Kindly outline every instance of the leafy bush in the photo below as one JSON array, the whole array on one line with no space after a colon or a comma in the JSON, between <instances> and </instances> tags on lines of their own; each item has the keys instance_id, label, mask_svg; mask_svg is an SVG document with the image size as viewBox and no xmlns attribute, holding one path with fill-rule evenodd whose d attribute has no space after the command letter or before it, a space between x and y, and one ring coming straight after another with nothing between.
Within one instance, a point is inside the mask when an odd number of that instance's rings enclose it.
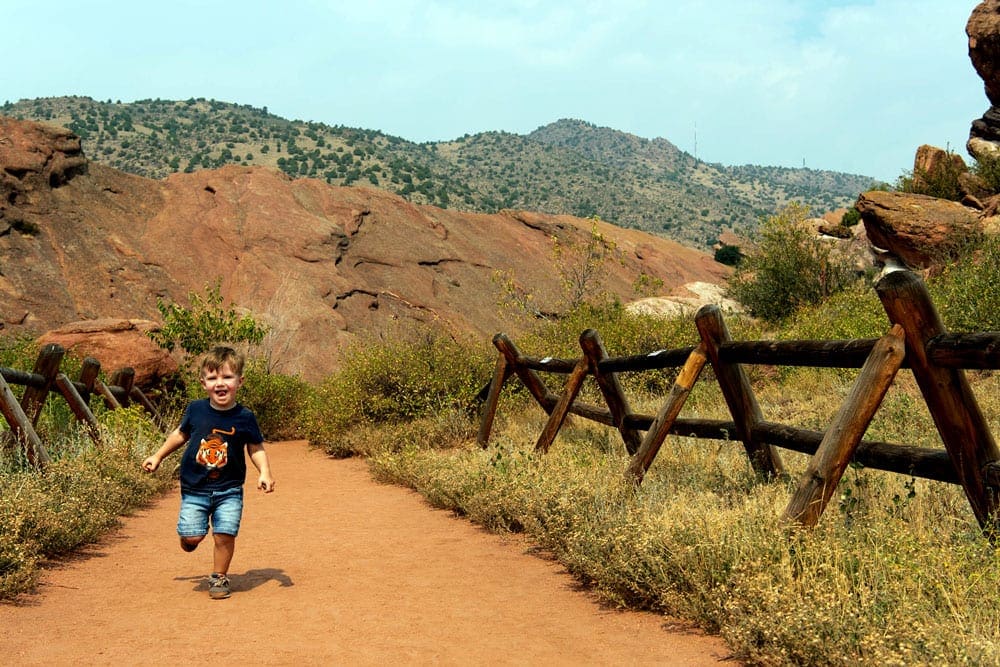
<instances>
[{"instance_id":1,"label":"leafy bush","mask_svg":"<svg viewBox=\"0 0 1000 667\"><path fill-rule=\"evenodd\" d=\"M732 245L724 244L715 251L714 258L716 262L731 266L737 266L742 261L743 255L739 247Z\"/></svg>"},{"instance_id":2,"label":"leafy bush","mask_svg":"<svg viewBox=\"0 0 1000 667\"><path fill-rule=\"evenodd\" d=\"M848 208L842 216L840 224L844 227L851 227L856 225L860 222L861 218L860 212L853 206Z\"/></svg>"},{"instance_id":3,"label":"leafy bush","mask_svg":"<svg viewBox=\"0 0 1000 667\"><path fill-rule=\"evenodd\" d=\"M956 263L946 266L940 274L930 281L928 287L935 305L946 327L952 330L966 332L989 331L1000 331L1000 295L996 288L1000 280L1000 239L994 236L986 238L978 248L964 254Z\"/></svg>"},{"instance_id":4,"label":"leafy bush","mask_svg":"<svg viewBox=\"0 0 1000 667\"><path fill-rule=\"evenodd\" d=\"M266 438L271 440L302 438L301 431L302 412L313 389L304 381L297 377L268 372L264 360L250 358L244 372L244 383L239 393L239 401L253 411Z\"/></svg>"},{"instance_id":5,"label":"leafy bush","mask_svg":"<svg viewBox=\"0 0 1000 667\"><path fill-rule=\"evenodd\" d=\"M698 335L692 317L688 315L671 318L631 312L617 301L600 305L582 304L559 319L540 321L521 339L514 342L524 354L537 357L549 356L573 359L583 356L579 341L582 333L589 328L597 331L610 357L621 357L648 353L663 349L676 349L698 344ZM619 376L626 391L661 392L669 388L676 373L672 368L660 372L624 373ZM566 378L554 380L553 387Z\"/></svg>"},{"instance_id":6,"label":"leafy bush","mask_svg":"<svg viewBox=\"0 0 1000 667\"><path fill-rule=\"evenodd\" d=\"M470 409L477 394L491 379L494 363L486 344L458 340L441 331L430 328L411 333L408 339L391 337L388 341L359 343L345 353L343 367L320 385L310 397L303 413L304 433L311 442L330 450L338 447L338 441L348 429L361 426L401 423L441 412Z\"/></svg>"},{"instance_id":7,"label":"leafy bush","mask_svg":"<svg viewBox=\"0 0 1000 667\"><path fill-rule=\"evenodd\" d=\"M835 257L830 246L803 225L808 210L799 205L791 205L778 214L767 219L760 229L756 249L746 256L729 281L728 294L744 306L750 314L771 322L777 322L789 316L800 306L819 303L856 280L855 270L846 261Z\"/></svg>"},{"instance_id":8,"label":"leafy bush","mask_svg":"<svg viewBox=\"0 0 1000 667\"><path fill-rule=\"evenodd\" d=\"M890 323L876 292L871 285L863 282L858 282L832 296L821 304L801 308L786 322L786 326L779 334L782 338L812 340L839 340L877 338L886 334L890 328Z\"/></svg>"},{"instance_id":9,"label":"leafy bush","mask_svg":"<svg viewBox=\"0 0 1000 667\"><path fill-rule=\"evenodd\" d=\"M984 158L977 160L973 168L974 174L979 177L986 187L988 191L995 194L1000 192L1000 159L984 157Z\"/></svg>"},{"instance_id":10,"label":"leafy bush","mask_svg":"<svg viewBox=\"0 0 1000 667\"><path fill-rule=\"evenodd\" d=\"M247 313L241 313L234 307L224 308L219 283L213 286L206 286L204 297L192 291L188 296L191 306L187 308L177 304L158 300L157 305L164 322L159 330L150 331L148 335L159 346L169 351L179 347L191 355L199 355L220 342L259 344L268 330Z\"/></svg>"}]
</instances>

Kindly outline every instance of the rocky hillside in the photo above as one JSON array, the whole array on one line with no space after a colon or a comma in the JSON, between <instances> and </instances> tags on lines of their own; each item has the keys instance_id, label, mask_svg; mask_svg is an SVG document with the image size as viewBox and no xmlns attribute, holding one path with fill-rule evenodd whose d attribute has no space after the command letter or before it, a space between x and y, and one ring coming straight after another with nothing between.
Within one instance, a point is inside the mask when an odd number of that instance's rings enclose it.
<instances>
[{"instance_id":1,"label":"rocky hillside","mask_svg":"<svg viewBox=\"0 0 1000 667\"><path fill-rule=\"evenodd\" d=\"M597 216L616 225L645 230L703 250L711 247L726 229L745 236L761 219L791 201L805 202L816 215L853 204L858 194L871 186L872 178L828 171L757 166L728 167L701 162L663 138L650 140L577 120L561 120L524 135L496 132L467 135L451 141L418 144L377 131L282 119L261 109L210 100L102 102L83 97L60 97L18 101L0 106L0 115L61 125L82 137L84 151L95 160L132 174L153 178L234 164L275 167L293 177L315 177L333 185L370 185L401 196L411 202L462 211L492 213L511 208L585 217Z\"/></svg>"},{"instance_id":2,"label":"rocky hillside","mask_svg":"<svg viewBox=\"0 0 1000 667\"><path fill-rule=\"evenodd\" d=\"M496 272L503 271L534 292L539 310L559 308L559 272L553 269L553 237L565 247L588 242L594 222L576 217L509 210L484 215L418 204L373 186L335 186L318 179L297 178L267 167L238 165L176 173L157 180L133 175L88 159L77 136L54 126L0 117L0 331L38 334L74 321L102 318L157 319L156 299L185 303L188 294L218 283L224 299L249 309L273 329L270 351L282 370L315 379L335 368L344 346L364 336L390 336L416 321L441 323L453 331L482 337L484 346L502 326L497 305L501 295ZM703 253L649 233L597 223L597 231L616 246L619 261L610 261L604 288L625 300L636 297L633 286L643 274L662 286L662 295L690 282L722 283L730 271Z\"/></svg>"}]
</instances>

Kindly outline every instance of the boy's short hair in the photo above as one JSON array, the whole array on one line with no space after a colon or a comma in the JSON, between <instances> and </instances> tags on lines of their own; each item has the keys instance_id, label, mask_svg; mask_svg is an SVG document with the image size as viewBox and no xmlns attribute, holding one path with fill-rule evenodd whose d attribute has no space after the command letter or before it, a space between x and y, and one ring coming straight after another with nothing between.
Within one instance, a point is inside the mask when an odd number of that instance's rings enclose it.
<instances>
[{"instance_id":1,"label":"boy's short hair","mask_svg":"<svg viewBox=\"0 0 1000 667\"><path fill-rule=\"evenodd\" d=\"M202 360L200 370L202 376L207 371L216 371L224 365L228 364L231 370L238 376L242 376L245 363L245 358L243 354L231 347L223 345L218 345L206 352Z\"/></svg>"}]
</instances>

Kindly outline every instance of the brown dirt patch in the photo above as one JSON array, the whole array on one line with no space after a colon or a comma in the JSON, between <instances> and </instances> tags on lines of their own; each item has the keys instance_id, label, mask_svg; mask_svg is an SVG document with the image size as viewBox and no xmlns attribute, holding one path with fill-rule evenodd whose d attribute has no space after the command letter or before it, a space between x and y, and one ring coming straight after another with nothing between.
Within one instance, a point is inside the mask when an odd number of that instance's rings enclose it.
<instances>
[{"instance_id":1,"label":"brown dirt patch","mask_svg":"<svg viewBox=\"0 0 1000 667\"><path fill-rule=\"evenodd\" d=\"M234 594L228 601L209 600L205 578L212 565L208 541L191 555L180 551L174 531L179 495L172 493L125 520L121 528L77 557L47 568L38 591L18 604L0 604L0 649L5 663L24 665L81 664L180 664L221 660L231 663L302 664L381 664L391 660L417 664L610 664L713 665L726 661L729 651L721 639L686 630L661 615L608 610L556 563L534 555L526 541L492 535L445 511L433 510L412 490L374 483L361 460L334 460L298 441L268 445L278 487L270 496L248 489L245 515L231 572Z\"/></svg>"}]
</instances>

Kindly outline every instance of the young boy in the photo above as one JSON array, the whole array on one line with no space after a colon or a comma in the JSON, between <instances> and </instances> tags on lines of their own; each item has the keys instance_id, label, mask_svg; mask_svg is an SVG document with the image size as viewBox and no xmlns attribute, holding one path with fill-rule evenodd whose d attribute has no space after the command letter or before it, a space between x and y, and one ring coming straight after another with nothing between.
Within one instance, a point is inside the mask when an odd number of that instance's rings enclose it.
<instances>
[{"instance_id":1,"label":"young boy","mask_svg":"<svg viewBox=\"0 0 1000 667\"><path fill-rule=\"evenodd\" d=\"M141 467L148 472L155 472L164 458L187 443L181 462L181 504L177 528L182 550L194 551L207 534L211 521L214 543L214 571L210 578L209 596L214 600L230 597L230 584L227 574L233 556L243 508L243 486L246 474L245 449L259 473L257 488L269 494L275 487L261 433L255 415L247 408L237 403L236 394L243 382L244 356L228 346L217 346L206 354L201 364L200 382L209 397L193 401L186 407L180 426L169 434L160 449L144 461Z\"/></svg>"}]
</instances>

